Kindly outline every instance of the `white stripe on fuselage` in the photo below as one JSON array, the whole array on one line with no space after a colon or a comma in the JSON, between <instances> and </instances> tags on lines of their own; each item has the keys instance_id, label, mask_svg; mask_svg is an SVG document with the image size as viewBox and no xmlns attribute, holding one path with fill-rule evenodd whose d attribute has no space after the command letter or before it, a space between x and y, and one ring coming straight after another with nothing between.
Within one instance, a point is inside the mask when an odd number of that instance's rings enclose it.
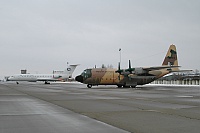
<instances>
[{"instance_id":1,"label":"white stripe on fuselage","mask_svg":"<svg viewBox=\"0 0 200 133\"><path fill-rule=\"evenodd\" d=\"M21 74L17 75L14 75L9 77L8 80L11 81L58 81L64 78L68 78L66 74L58 74L60 75L56 74Z\"/></svg>"}]
</instances>

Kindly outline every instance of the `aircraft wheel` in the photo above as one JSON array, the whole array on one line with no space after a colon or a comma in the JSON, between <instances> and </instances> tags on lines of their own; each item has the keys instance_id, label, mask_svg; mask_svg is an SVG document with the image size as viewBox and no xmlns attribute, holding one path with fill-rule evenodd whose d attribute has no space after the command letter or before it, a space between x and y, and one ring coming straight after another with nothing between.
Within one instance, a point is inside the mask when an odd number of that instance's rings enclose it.
<instances>
[{"instance_id":1,"label":"aircraft wheel","mask_svg":"<svg viewBox=\"0 0 200 133\"><path fill-rule=\"evenodd\" d=\"M45 84L51 84L49 82L45 81Z\"/></svg>"},{"instance_id":2,"label":"aircraft wheel","mask_svg":"<svg viewBox=\"0 0 200 133\"><path fill-rule=\"evenodd\" d=\"M120 87L121 89L122 85L117 85L119 89Z\"/></svg>"},{"instance_id":3,"label":"aircraft wheel","mask_svg":"<svg viewBox=\"0 0 200 133\"><path fill-rule=\"evenodd\" d=\"M88 88L92 88L92 85L88 84L87 86Z\"/></svg>"},{"instance_id":4,"label":"aircraft wheel","mask_svg":"<svg viewBox=\"0 0 200 133\"><path fill-rule=\"evenodd\" d=\"M130 88L130 86L128 86L124 85L123 88Z\"/></svg>"},{"instance_id":5,"label":"aircraft wheel","mask_svg":"<svg viewBox=\"0 0 200 133\"><path fill-rule=\"evenodd\" d=\"M131 88L136 88L136 86L131 86Z\"/></svg>"}]
</instances>

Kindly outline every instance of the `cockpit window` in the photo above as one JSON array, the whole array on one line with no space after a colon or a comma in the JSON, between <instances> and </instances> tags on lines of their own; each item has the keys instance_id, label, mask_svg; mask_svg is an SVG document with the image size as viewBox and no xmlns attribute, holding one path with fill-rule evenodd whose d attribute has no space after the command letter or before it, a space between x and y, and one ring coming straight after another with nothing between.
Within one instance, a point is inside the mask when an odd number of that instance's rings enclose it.
<instances>
[{"instance_id":1,"label":"cockpit window","mask_svg":"<svg viewBox=\"0 0 200 133\"><path fill-rule=\"evenodd\" d=\"M84 70L81 74L83 77L86 73L86 70Z\"/></svg>"},{"instance_id":2,"label":"cockpit window","mask_svg":"<svg viewBox=\"0 0 200 133\"><path fill-rule=\"evenodd\" d=\"M92 73L91 74L91 69L87 69L83 71L81 75L85 78L91 77Z\"/></svg>"}]
</instances>

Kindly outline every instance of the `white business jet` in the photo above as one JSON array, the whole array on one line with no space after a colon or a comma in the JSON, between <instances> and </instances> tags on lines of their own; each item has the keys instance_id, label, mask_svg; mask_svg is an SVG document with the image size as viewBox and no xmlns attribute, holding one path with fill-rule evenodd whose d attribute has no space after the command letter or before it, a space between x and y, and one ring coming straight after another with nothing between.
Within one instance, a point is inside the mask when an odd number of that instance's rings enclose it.
<instances>
[{"instance_id":1,"label":"white business jet","mask_svg":"<svg viewBox=\"0 0 200 133\"><path fill-rule=\"evenodd\" d=\"M78 65L70 65L63 71L53 71L53 74L18 74L11 76L10 75L7 79L7 81L16 81L17 84L19 84L18 80L19 81L26 81L31 82L44 81L46 85L47 84L50 84L51 81L65 81L73 76L72 75L72 74L77 66Z\"/></svg>"}]
</instances>

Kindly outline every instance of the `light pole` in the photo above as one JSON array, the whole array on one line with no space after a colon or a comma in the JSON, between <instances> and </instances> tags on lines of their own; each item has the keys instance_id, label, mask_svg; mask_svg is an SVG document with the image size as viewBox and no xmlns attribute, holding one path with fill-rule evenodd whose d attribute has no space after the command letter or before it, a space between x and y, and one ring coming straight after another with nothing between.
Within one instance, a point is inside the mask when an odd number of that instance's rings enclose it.
<instances>
[{"instance_id":1,"label":"light pole","mask_svg":"<svg viewBox=\"0 0 200 133\"><path fill-rule=\"evenodd\" d=\"M120 65L121 63L121 48L119 48L120 60Z\"/></svg>"}]
</instances>

